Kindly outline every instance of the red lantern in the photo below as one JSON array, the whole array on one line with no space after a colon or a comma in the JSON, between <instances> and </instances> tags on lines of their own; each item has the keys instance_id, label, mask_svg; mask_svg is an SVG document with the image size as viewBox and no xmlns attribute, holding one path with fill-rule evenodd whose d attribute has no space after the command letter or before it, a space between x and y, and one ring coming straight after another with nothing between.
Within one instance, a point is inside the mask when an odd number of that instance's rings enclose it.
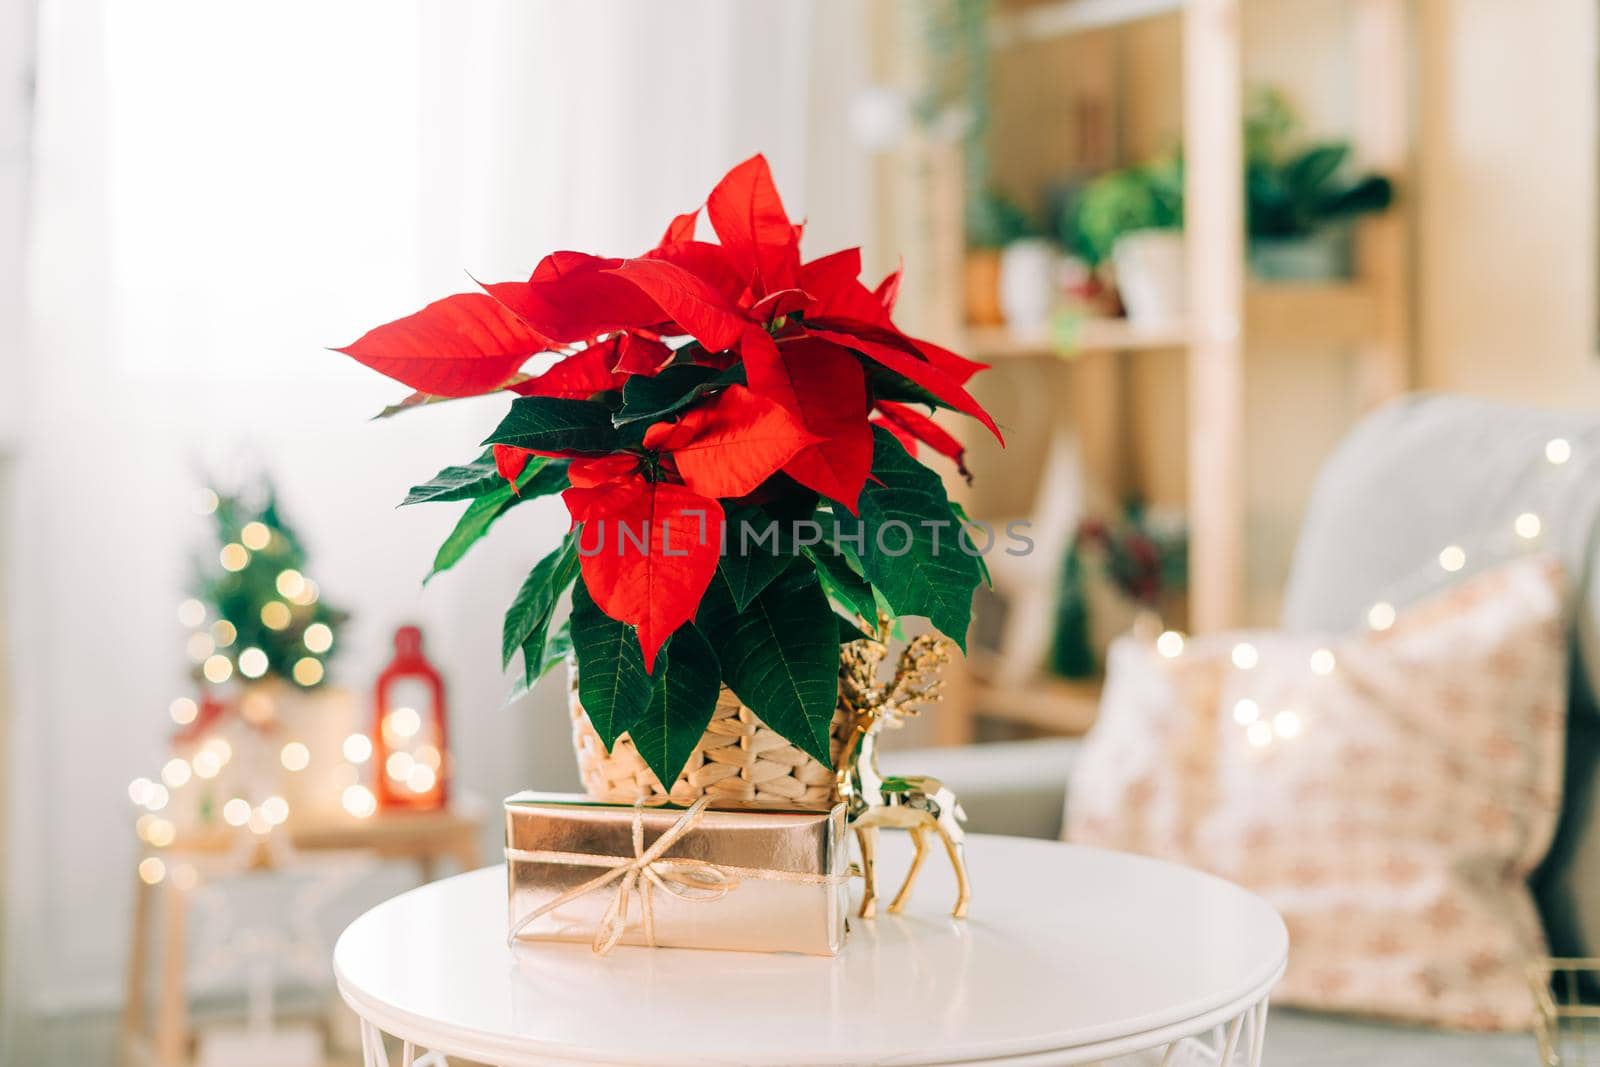
<instances>
[{"instance_id":1,"label":"red lantern","mask_svg":"<svg viewBox=\"0 0 1600 1067\"><path fill-rule=\"evenodd\" d=\"M445 691L441 677L422 652L422 633L416 626L404 626L395 631L395 657L377 678L375 689L375 717L372 730L375 795L381 808L392 810L436 810L445 806L450 763L447 740ZM418 707L423 701L424 697L429 707Z\"/></svg>"}]
</instances>

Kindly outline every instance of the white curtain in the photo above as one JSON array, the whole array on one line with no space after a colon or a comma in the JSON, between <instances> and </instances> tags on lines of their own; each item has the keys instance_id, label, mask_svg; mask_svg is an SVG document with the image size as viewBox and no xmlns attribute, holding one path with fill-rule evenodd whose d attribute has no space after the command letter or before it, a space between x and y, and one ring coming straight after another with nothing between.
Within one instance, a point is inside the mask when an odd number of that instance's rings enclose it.
<instances>
[{"instance_id":1,"label":"white curtain","mask_svg":"<svg viewBox=\"0 0 1600 1067\"><path fill-rule=\"evenodd\" d=\"M18 447L12 572L17 725L10 796L14 930L23 941L24 995L40 1010L117 999L134 844L125 783L158 767L166 745L165 706L187 687L176 605L205 530L188 503L206 475L228 483L259 469L275 477L327 596L354 610L334 675L364 698L396 623L419 620L450 682L459 781L491 802L517 787L574 785L560 682L503 712L497 619L528 566L558 538L566 518L552 501L517 509L493 538L421 595L418 580L455 512L392 508L407 486L470 456L504 401L461 402L375 424L365 418L405 391L324 350L471 281L525 276L540 254L560 246L623 254L654 241L670 216L695 205L729 164L765 150L794 215L818 215L807 244L818 253L840 245L861 220L867 162L812 104L820 65L831 102L861 73L853 3L726 0L608 2L291 0L265 6L198 0L43 0L27 357ZM811 186L827 190L828 203L807 202Z\"/></svg>"}]
</instances>

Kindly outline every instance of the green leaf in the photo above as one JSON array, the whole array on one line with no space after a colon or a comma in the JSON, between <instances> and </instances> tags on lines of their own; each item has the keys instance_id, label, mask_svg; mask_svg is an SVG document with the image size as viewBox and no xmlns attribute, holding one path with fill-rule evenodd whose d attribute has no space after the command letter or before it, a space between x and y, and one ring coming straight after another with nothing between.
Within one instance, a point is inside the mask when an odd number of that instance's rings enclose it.
<instances>
[{"instance_id":1,"label":"green leaf","mask_svg":"<svg viewBox=\"0 0 1600 1067\"><path fill-rule=\"evenodd\" d=\"M504 444L526 449L543 451L610 452L616 447L618 440L607 406L592 401L545 397L518 397L507 415L483 444Z\"/></svg>"},{"instance_id":2,"label":"green leaf","mask_svg":"<svg viewBox=\"0 0 1600 1067\"><path fill-rule=\"evenodd\" d=\"M417 407L443 402L454 398L440 396L421 392L414 392L401 401L386 406L377 414L371 417L373 421L389 418Z\"/></svg>"},{"instance_id":3,"label":"green leaf","mask_svg":"<svg viewBox=\"0 0 1600 1067\"><path fill-rule=\"evenodd\" d=\"M549 630L548 620L533 631L522 646L524 664L522 670L518 672L514 686L506 698L505 705L510 705L524 696L555 666L564 661L572 651L569 619L565 619L554 631Z\"/></svg>"},{"instance_id":4,"label":"green leaf","mask_svg":"<svg viewBox=\"0 0 1600 1067\"><path fill-rule=\"evenodd\" d=\"M781 522L759 508L730 502L724 502L726 551L721 557L718 566L728 586L737 610L743 611L751 601L795 560L791 538Z\"/></svg>"},{"instance_id":5,"label":"green leaf","mask_svg":"<svg viewBox=\"0 0 1600 1067\"><path fill-rule=\"evenodd\" d=\"M575 531L568 533L556 550L539 561L530 571L505 615L502 636L502 667L508 666L515 653L536 629L547 625L560 596L576 577L579 570L577 535Z\"/></svg>"},{"instance_id":6,"label":"green leaf","mask_svg":"<svg viewBox=\"0 0 1600 1067\"><path fill-rule=\"evenodd\" d=\"M1299 195L1304 197L1315 196L1341 167L1349 155L1349 146L1341 143L1328 143L1310 147L1289 162L1284 169L1285 183Z\"/></svg>"},{"instance_id":7,"label":"green leaf","mask_svg":"<svg viewBox=\"0 0 1600 1067\"><path fill-rule=\"evenodd\" d=\"M603 744L610 751L617 738L650 702L651 679L645 670L639 638L632 628L607 616L593 601L583 582L579 581L573 587L571 626L571 638L578 665L578 684L580 700Z\"/></svg>"},{"instance_id":8,"label":"green leaf","mask_svg":"<svg viewBox=\"0 0 1600 1067\"><path fill-rule=\"evenodd\" d=\"M730 589L720 572L713 577L697 619L721 662L723 682L772 729L830 767L830 728L838 697L839 646L835 617L814 571L804 567L791 567L778 577L742 612L736 609Z\"/></svg>"},{"instance_id":9,"label":"green leaf","mask_svg":"<svg viewBox=\"0 0 1600 1067\"><path fill-rule=\"evenodd\" d=\"M882 428L874 428L875 445L873 469L859 500L860 519L853 522L836 507L841 528L861 535L851 543L858 549L866 577L897 614L923 615L965 651L974 591L981 577L976 560L959 546L951 505L939 476L910 457L896 439Z\"/></svg>"},{"instance_id":10,"label":"green leaf","mask_svg":"<svg viewBox=\"0 0 1600 1067\"><path fill-rule=\"evenodd\" d=\"M523 647L525 659L524 672L527 684L531 686L573 653L570 616L554 629L550 630L547 623L543 630L531 635ZM534 639L539 639L542 647L536 650L533 646Z\"/></svg>"},{"instance_id":11,"label":"green leaf","mask_svg":"<svg viewBox=\"0 0 1600 1067\"><path fill-rule=\"evenodd\" d=\"M877 605L870 585L862 575L852 568L849 560L834 546L825 542L814 546L807 546L801 550L813 562L825 592L833 601L871 623L876 621Z\"/></svg>"},{"instance_id":12,"label":"green leaf","mask_svg":"<svg viewBox=\"0 0 1600 1067\"><path fill-rule=\"evenodd\" d=\"M546 457L530 457L517 482L518 493L513 493L510 483L505 483L472 501L437 552L430 572L424 579L425 583L436 575L453 567L506 511L522 502L559 491L567 485L567 460L550 460Z\"/></svg>"},{"instance_id":13,"label":"green leaf","mask_svg":"<svg viewBox=\"0 0 1600 1067\"><path fill-rule=\"evenodd\" d=\"M952 407L927 389L865 357L859 357L866 371L871 393L875 399L879 399L926 406L931 409Z\"/></svg>"},{"instance_id":14,"label":"green leaf","mask_svg":"<svg viewBox=\"0 0 1600 1067\"><path fill-rule=\"evenodd\" d=\"M411 488L400 507L425 502L439 502L478 498L506 484L498 473L491 449L486 451L481 457L470 464L446 467L427 482Z\"/></svg>"},{"instance_id":15,"label":"green leaf","mask_svg":"<svg viewBox=\"0 0 1600 1067\"><path fill-rule=\"evenodd\" d=\"M629 378L623 389L622 408L611 417L617 427L647 419L653 421L686 407L707 393L734 384L744 384L745 376L742 363L722 371L712 367L690 364L669 366L653 376L637 375Z\"/></svg>"},{"instance_id":16,"label":"green leaf","mask_svg":"<svg viewBox=\"0 0 1600 1067\"><path fill-rule=\"evenodd\" d=\"M625 728L638 752L665 788L670 789L710 724L720 688L720 666L712 647L692 623L686 623L675 632L660 652L650 684L649 705Z\"/></svg>"},{"instance_id":17,"label":"green leaf","mask_svg":"<svg viewBox=\"0 0 1600 1067\"><path fill-rule=\"evenodd\" d=\"M988 588L993 589L993 581L986 560L981 553L975 552L971 555L977 565L982 581ZM950 506L952 513L962 530L973 523L965 509L958 501L951 501ZM967 543L972 543L969 537Z\"/></svg>"}]
</instances>

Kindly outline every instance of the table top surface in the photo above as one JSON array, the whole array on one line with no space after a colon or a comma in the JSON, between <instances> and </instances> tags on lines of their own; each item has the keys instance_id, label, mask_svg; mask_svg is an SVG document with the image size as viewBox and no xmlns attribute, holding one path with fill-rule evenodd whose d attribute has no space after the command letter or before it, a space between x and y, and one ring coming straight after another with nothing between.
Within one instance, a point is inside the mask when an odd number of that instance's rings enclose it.
<instances>
[{"instance_id":1,"label":"table top surface","mask_svg":"<svg viewBox=\"0 0 1600 1067\"><path fill-rule=\"evenodd\" d=\"M1160 1044L1217 1025L1262 999L1284 970L1288 934L1267 903L1230 883L1171 864L1109 851L1025 839L970 835L967 846L974 896L968 920L949 919L955 884L942 854L931 854L906 915L852 920L847 945L838 957L621 947L602 959L580 944L507 943L505 868L477 870L402 894L368 911L345 930L333 953L339 989L354 1010L386 1032L444 1053L512 1067L579 1062L646 1064L1077 1063ZM879 876L891 893L911 851L904 834L884 834L880 845Z\"/></svg>"}]
</instances>

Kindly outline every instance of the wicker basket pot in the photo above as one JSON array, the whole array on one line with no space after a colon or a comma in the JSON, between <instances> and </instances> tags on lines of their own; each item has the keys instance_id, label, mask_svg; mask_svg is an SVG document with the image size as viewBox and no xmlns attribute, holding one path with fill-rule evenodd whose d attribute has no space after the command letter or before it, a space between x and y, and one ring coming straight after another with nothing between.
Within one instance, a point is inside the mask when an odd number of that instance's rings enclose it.
<instances>
[{"instance_id":1,"label":"wicker basket pot","mask_svg":"<svg viewBox=\"0 0 1600 1067\"><path fill-rule=\"evenodd\" d=\"M827 808L837 801L834 773L772 730L726 688L722 689L710 724L669 793L639 755L625 732L608 753L580 703L576 666L569 660L569 699L575 754L583 785L590 798L623 804L667 796L675 803L687 804L709 793L719 806L780 804ZM832 755L836 763L842 748L842 716L836 713L833 723Z\"/></svg>"}]
</instances>

